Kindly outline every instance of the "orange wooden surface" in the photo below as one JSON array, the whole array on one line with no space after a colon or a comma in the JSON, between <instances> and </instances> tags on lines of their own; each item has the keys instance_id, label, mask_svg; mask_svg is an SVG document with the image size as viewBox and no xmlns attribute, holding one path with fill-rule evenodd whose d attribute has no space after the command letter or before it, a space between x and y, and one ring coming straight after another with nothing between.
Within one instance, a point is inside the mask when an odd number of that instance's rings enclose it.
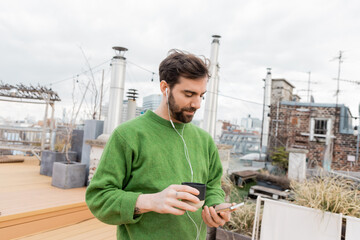
<instances>
[{"instance_id":1,"label":"orange wooden surface","mask_svg":"<svg viewBox=\"0 0 360 240\"><path fill-rule=\"evenodd\" d=\"M30 160L26 159L24 163L0 163L0 217L19 213L48 208L75 203L84 202L85 200L85 193L86 189L85 187L73 189L61 189L51 186L51 177L40 175L40 167L37 160L31 159Z\"/></svg>"},{"instance_id":2,"label":"orange wooden surface","mask_svg":"<svg viewBox=\"0 0 360 240\"><path fill-rule=\"evenodd\" d=\"M90 211L88 209L85 203L66 205L64 206L46 209L6 216L4 217L0 217L0 233L1 239L7 240L8 239L13 239L17 237L21 237L45 231L50 230L69 225L78 223L82 221L94 218Z\"/></svg>"},{"instance_id":3,"label":"orange wooden surface","mask_svg":"<svg viewBox=\"0 0 360 240\"><path fill-rule=\"evenodd\" d=\"M17 239L26 240L49 240L47 239L56 240L98 240L102 239L107 240L116 240L116 226L110 225L105 224L94 218L93 219L84 221L80 223L71 225L72 226L63 227L58 229L36 234L35 235L19 238Z\"/></svg>"},{"instance_id":4,"label":"orange wooden surface","mask_svg":"<svg viewBox=\"0 0 360 240\"><path fill-rule=\"evenodd\" d=\"M93 218L85 203L85 195L86 187L71 189L61 189L51 186L51 177L40 175L40 170L39 161L33 157L25 157L24 163L0 163L0 239L14 239L15 237L26 236L71 225Z\"/></svg>"}]
</instances>

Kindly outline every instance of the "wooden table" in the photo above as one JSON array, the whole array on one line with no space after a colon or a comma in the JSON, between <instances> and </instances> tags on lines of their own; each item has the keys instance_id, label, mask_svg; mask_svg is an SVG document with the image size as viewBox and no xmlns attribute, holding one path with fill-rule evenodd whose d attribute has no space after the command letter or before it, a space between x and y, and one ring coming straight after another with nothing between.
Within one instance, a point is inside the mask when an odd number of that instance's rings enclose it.
<instances>
[{"instance_id":1,"label":"wooden table","mask_svg":"<svg viewBox=\"0 0 360 240\"><path fill-rule=\"evenodd\" d=\"M247 171L243 171L233 172L231 175L231 179L236 185L241 187L245 181L256 178L257 172L255 171L249 170L245 170Z\"/></svg>"}]
</instances>

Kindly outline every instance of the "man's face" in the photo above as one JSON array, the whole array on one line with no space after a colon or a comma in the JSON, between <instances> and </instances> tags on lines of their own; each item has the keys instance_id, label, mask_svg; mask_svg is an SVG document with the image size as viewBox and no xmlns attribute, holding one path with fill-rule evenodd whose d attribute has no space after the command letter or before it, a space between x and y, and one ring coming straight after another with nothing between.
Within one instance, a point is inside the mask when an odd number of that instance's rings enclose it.
<instances>
[{"instance_id":1,"label":"man's face","mask_svg":"<svg viewBox=\"0 0 360 240\"><path fill-rule=\"evenodd\" d=\"M197 109L201 108L200 107L202 98L206 91L206 87L208 78L206 77L195 79L191 79L180 77L179 79L179 83L176 84L170 89L168 103L169 101L169 107L171 116L175 122L179 122L186 123L191 122Z\"/></svg>"}]
</instances>

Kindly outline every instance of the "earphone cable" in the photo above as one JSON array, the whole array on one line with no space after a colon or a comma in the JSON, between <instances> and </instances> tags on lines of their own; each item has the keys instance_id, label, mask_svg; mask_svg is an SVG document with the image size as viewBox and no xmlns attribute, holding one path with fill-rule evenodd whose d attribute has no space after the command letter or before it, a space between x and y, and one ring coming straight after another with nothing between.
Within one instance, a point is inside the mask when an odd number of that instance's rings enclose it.
<instances>
[{"instance_id":1,"label":"earphone cable","mask_svg":"<svg viewBox=\"0 0 360 240\"><path fill-rule=\"evenodd\" d=\"M170 115L169 102L167 92L167 88L166 90L167 101L168 111L169 119L173 128L176 132L181 138L184 144L184 150L185 156L190 168L191 174L191 183L193 180L193 171L190 159L188 152L187 146L185 141L183 137L183 135L185 127L185 123L182 130L182 135L179 133L176 128L172 120Z\"/></svg>"}]
</instances>

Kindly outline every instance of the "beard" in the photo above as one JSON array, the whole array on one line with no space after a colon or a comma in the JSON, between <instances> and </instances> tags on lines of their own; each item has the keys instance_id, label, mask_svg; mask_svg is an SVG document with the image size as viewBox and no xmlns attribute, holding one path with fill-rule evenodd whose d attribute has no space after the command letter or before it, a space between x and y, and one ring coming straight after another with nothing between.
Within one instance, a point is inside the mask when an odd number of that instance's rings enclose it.
<instances>
[{"instance_id":1,"label":"beard","mask_svg":"<svg viewBox=\"0 0 360 240\"><path fill-rule=\"evenodd\" d=\"M177 105L171 91L170 92L168 100L168 101L171 117L172 117L176 120L183 123L187 123L191 122L194 116L195 115L187 115L185 112L185 111L192 112L195 114L196 110L196 108L191 107L187 107L181 108Z\"/></svg>"}]
</instances>

